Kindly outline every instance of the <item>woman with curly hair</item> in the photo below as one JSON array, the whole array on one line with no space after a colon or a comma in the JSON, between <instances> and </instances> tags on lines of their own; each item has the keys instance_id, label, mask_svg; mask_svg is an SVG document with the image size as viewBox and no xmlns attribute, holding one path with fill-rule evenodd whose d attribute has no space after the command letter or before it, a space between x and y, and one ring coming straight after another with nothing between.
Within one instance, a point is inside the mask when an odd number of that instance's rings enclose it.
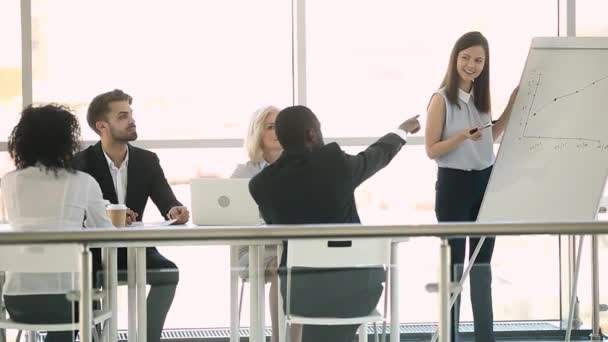
<instances>
[{"instance_id":1,"label":"woman with curly hair","mask_svg":"<svg viewBox=\"0 0 608 342\"><path fill-rule=\"evenodd\" d=\"M80 128L76 117L66 108L54 104L40 107L30 106L23 110L20 120L9 137L8 144L9 153L15 164L17 170L7 173L2 179L3 199L10 227L21 230L29 230L108 227L113 227L105 212L106 201L104 200L98 183L88 174L74 170L70 165L73 155L79 150L80 138ZM74 321L78 314L66 297L66 293L79 289L74 275L70 273L55 273L35 274L7 272L4 290L4 299L7 310L14 321L25 323L66 323ZM74 341L72 332L48 332L45 342Z\"/></svg>"}]
</instances>

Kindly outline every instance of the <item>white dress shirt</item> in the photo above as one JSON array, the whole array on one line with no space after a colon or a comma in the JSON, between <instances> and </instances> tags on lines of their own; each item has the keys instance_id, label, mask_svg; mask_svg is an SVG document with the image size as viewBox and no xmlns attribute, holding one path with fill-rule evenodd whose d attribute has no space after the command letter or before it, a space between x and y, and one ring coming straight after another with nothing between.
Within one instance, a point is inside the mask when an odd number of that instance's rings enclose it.
<instances>
[{"instance_id":1,"label":"white dress shirt","mask_svg":"<svg viewBox=\"0 0 608 342\"><path fill-rule=\"evenodd\" d=\"M107 201L103 199L102 192L96 180L89 175L79 171L72 173L62 169L56 173L37 167L29 167L24 169L10 172L2 178L3 199L8 221L11 228L21 230L76 229L83 229L83 223L86 228L107 227L113 227L106 213L105 208ZM60 294L79 289L78 274L66 273L23 273L7 272L4 295Z\"/></svg>"},{"instance_id":2,"label":"white dress shirt","mask_svg":"<svg viewBox=\"0 0 608 342\"><path fill-rule=\"evenodd\" d=\"M401 138L407 143L407 132L404 130L399 128L392 132L398 135Z\"/></svg>"},{"instance_id":3,"label":"white dress shirt","mask_svg":"<svg viewBox=\"0 0 608 342\"><path fill-rule=\"evenodd\" d=\"M120 167L117 167L104 150L104 155L107 161L113 182L115 190L117 196L118 204L126 204L127 181L128 179L128 169L129 153L127 148L127 152L125 158Z\"/></svg>"}]
</instances>

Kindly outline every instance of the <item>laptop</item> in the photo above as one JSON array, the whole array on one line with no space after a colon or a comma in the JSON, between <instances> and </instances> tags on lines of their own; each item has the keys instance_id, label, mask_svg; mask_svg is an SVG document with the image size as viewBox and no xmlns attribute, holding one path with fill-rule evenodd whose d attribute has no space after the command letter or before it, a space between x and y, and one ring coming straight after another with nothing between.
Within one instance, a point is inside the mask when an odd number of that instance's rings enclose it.
<instances>
[{"instance_id":1,"label":"laptop","mask_svg":"<svg viewBox=\"0 0 608 342\"><path fill-rule=\"evenodd\" d=\"M252 225L263 224L257 205L251 196L248 187L249 179L229 179L207 178L192 179L191 186L192 215L192 222L197 225Z\"/></svg>"}]
</instances>

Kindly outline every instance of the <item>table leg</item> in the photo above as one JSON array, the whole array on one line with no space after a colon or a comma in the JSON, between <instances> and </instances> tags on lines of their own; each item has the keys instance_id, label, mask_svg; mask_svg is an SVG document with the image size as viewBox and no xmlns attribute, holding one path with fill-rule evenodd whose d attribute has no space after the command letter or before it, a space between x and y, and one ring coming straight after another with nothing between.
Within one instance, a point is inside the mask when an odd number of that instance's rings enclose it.
<instances>
[{"instance_id":1,"label":"table leg","mask_svg":"<svg viewBox=\"0 0 608 342\"><path fill-rule=\"evenodd\" d=\"M92 305L92 269L91 254L88 247L85 245L80 257L81 264L80 285L79 317L80 339L81 342L92 342L92 320L93 316Z\"/></svg>"},{"instance_id":2,"label":"table leg","mask_svg":"<svg viewBox=\"0 0 608 342\"><path fill-rule=\"evenodd\" d=\"M249 249L249 256L250 260L249 269L251 290L250 291L250 341L255 342L263 342L265 334L264 329L264 281L263 258L264 246L251 245Z\"/></svg>"},{"instance_id":3,"label":"table leg","mask_svg":"<svg viewBox=\"0 0 608 342\"><path fill-rule=\"evenodd\" d=\"M400 342L400 328L399 305L399 276L398 257L399 247L398 243L394 242L391 245L391 263L390 278L389 293L388 293L390 300L391 317L390 328L390 342Z\"/></svg>"},{"instance_id":4,"label":"table leg","mask_svg":"<svg viewBox=\"0 0 608 342\"><path fill-rule=\"evenodd\" d=\"M109 342L116 341L117 337L117 258L117 249L114 247L109 247L104 249L104 277L105 301L104 305L108 307L112 314L107 326L108 332L104 334L104 341Z\"/></svg>"},{"instance_id":5,"label":"table leg","mask_svg":"<svg viewBox=\"0 0 608 342\"><path fill-rule=\"evenodd\" d=\"M231 309L230 314L230 342L239 342L240 337L239 330L239 318L239 300L238 287L239 283L238 270L238 246L230 246L230 305Z\"/></svg>"},{"instance_id":6,"label":"table leg","mask_svg":"<svg viewBox=\"0 0 608 342\"><path fill-rule=\"evenodd\" d=\"M136 277L137 299L137 342L147 342L147 314L146 291L146 251L146 247L138 247L136 250Z\"/></svg>"},{"instance_id":7,"label":"table leg","mask_svg":"<svg viewBox=\"0 0 608 342\"><path fill-rule=\"evenodd\" d=\"M128 342L137 342L137 299L136 276L136 249L131 247L127 249L128 257L127 273L128 289Z\"/></svg>"}]
</instances>

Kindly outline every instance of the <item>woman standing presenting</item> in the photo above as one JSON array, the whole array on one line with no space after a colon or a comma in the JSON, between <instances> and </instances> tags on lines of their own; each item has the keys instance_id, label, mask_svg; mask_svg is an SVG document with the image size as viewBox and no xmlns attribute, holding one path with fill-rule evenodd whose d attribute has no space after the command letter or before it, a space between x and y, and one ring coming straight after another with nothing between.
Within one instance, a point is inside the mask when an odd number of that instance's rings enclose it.
<instances>
[{"instance_id":1,"label":"woman standing presenting","mask_svg":"<svg viewBox=\"0 0 608 342\"><path fill-rule=\"evenodd\" d=\"M503 133L510 114L517 89L513 91L509 103L503 113L497 121L492 121L490 94L490 56L488 42L480 32L468 32L457 40L452 50L447 71L440 88L432 97L429 105L425 139L426 154L438 164L435 211L438 222L476 221L482 200L494 162L493 142ZM494 342L490 265L495 239L487 238L481 249L470 275L471 297L474 318L475 340L479 342ZM457 281L462 274L466 242L466 237L449 240L451 251L451 281ZM457 301L451 313L452 320L451 327L452 341L456 341L459 311L459 301ZM469 254L473 253L480 238L469 238Z\"/></svg>"}]
</instances>

